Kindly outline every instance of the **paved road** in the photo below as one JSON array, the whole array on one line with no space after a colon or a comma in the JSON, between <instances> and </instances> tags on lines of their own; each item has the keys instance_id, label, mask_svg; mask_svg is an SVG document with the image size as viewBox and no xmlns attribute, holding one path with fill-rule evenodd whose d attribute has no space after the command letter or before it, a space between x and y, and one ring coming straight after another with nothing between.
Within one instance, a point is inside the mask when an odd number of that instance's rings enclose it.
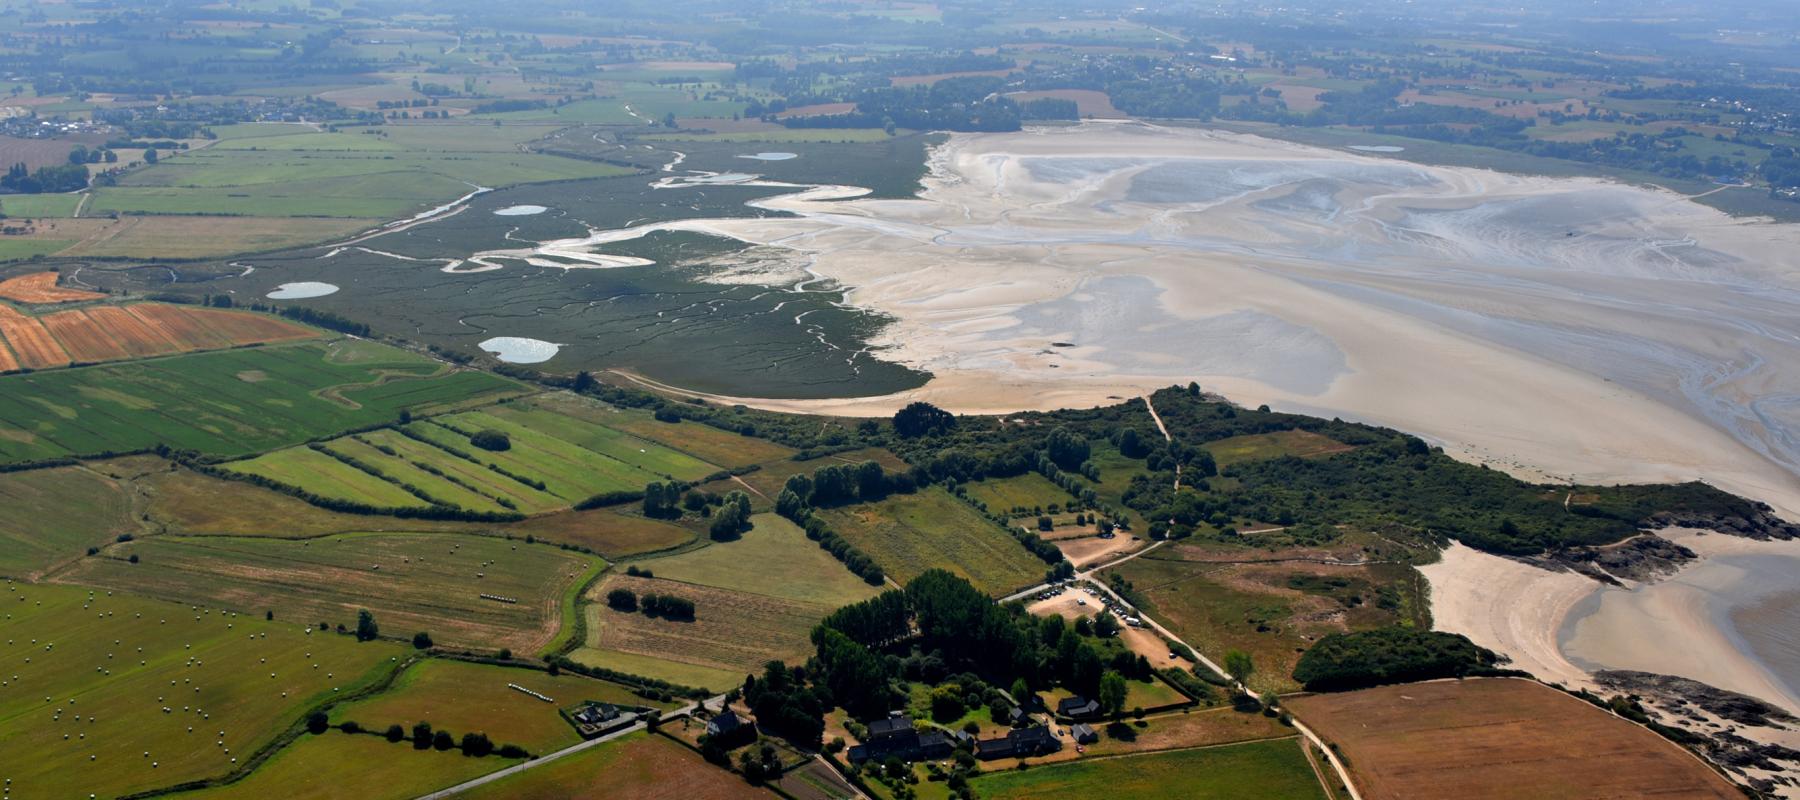
<instances>
[{"instance_id":1,"label":"paved road","mask_svg":"<svg viewBox=\"0 0 1800 800\"><path fill-rule=\"evenodd\" d=\"M458 785L424 795L415 800L444 800L482 785L531 769L539 767L565 757L645 729L646 725L640 722L633 725L593 739L586 740L571 746L471 780ZM692 714L700 705L692 703L661 716L664 722ZM709 705L723 700L723 695L717 695L702 702Z\"/></svg>"}]
</instances>

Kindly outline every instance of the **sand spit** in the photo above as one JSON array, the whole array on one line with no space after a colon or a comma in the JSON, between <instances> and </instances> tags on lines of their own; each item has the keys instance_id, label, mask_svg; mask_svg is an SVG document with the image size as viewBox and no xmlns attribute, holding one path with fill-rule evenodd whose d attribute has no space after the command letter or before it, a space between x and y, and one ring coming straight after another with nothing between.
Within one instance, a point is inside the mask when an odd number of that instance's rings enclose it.
<instances>
[{"instance_id":1,"label":"sand spit","mask_svg":"<svg viewBox=\"0 0 1800 800\"><path fill-rule=\"evenodd\" d=\"M1539 679L1573 688L1594 686L1587 672L1571 663L1558 648L1557 633L1571 608L1600 588L1594 580L1569 572L1553 572L1451 543L1438 562L1418 568L1430 582L1433 628L1464 634L1477 644L1511 658L1510 667L1530 672Z\"/></svg>"}]
</instances>

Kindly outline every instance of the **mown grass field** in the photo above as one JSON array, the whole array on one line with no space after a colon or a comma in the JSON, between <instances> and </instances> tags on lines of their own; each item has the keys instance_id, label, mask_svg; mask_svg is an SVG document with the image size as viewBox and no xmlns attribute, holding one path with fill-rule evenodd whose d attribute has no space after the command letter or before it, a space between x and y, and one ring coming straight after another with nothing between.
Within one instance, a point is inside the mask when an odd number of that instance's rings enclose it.
<instances>
[{"instance_id":1,"label":"mown grass field","mask_svg":"<svg viewBox=\"0 0 1800 800\"><path fill-rule=\"evenodd\" d=\"M643 560L638 565L655 573L655 580L613 574L589 592L587 642L571 655L576 661L688 685L720 690L734 685L769 659L803 660L811 649L808 636L817 622L836 608L871 597L881 591L852 574L789 521L771 514L758 514L753 529L738 540L712 544L670 556ZM697 603L696 620L676 622L616 611L605 606L606 593L616 588L681 596Z\"/></svg>"},{"instance_id":2,"label":"mown grass field","mask_svg":"<svg viewBox=\"0 0 1800 800\"><path fill-rule=\"evenodd\" d=\"M1041 581L1049 566L1028 552L1006 532L942 490L935 487L909 495L898 495L879 502L818 512L838 534L874 559L894 580L902 584L930 568L943 568L969 579L978 589L999 596Z\"/></svg>"},{"instance_id":3,"label":"mown grass field","mask_svg":"<svg viewBox=\"0 0 1800 800\"><path fill-rule=\"evenodd\" d=\"M1322 634L1415 622L1405 619L1405 604L1392 610L1380 607L1376 587L1389 584L1406 585L1410 567L1399 565L1343 567L1295 562L1260 564L1222 563L1184 543L1136 558L1113 569L1136 585L1146 600L1142 609L1204 653L1239 649L1251 654L1258 668L1247 683L1258 691L1291 691L1298 688L1290 676L1301 652ZM1313 548L1265 552L1266 557L1326 555ZM1241 553L1223 557L1241 559Z\"/></svg>"},{"instance_id":4,"label":"mown grass field","mask_svg":"<svg viewBox=\"0 0 1800 800\"><path fill-rule=\"evenodd\" d=\"M0 769L18 796L67 797L112 796L224 774L300 720L305 709L376 679L403 650L386 642L358 643L351 637L307 631L297 621L264 622L261 614L228 616L220 611L65 586L8 586L0 596L7 613L0 625L9 664L0 680L0 742Z\"/></svg>"},{"instance_id":5,"label":"mown grass field","mask_svg":"<svg viewBox=\"0 0 1800 800\"><path fill-rule=\"evenodd\" d=\"M100 473L80 467L63 467L0 474L0 575L18 578L33 578L57 564L83 555L87 547L107 544L120 534L136 532L139 526L132 516L130 497L122 484Z\"/></svg>"},{"instance_id":6,"label":"mown grass field","mask_svg":"<svg viewBox=\"0 0 1800 800\"><path fill-rule=\"evenodd\" d=\"M400 218L467 194L473 186L500 187L524 183L621 175L631 170L613 165L481 146L460 149L451 141L426 142L400 137L344 133L283 131L269 135L227 138L209 147L170 155L157 164L129 173L118 186L96 188L91 206L92 213L211 214L275 217L296 216ZM457 125L470 139L485 141L482 126Z\"/></svg>"},{"instance_id":7,"label":"mown grass field","mask_svg":"<svg viewBox=\"0 0 1800 800\"><path fill-rule=\"evenodd\" d=\"M733 468L788 458L794 454L792 449L766 440L749 437L698 423L667 423L658 421L647 411L614 407L586 397L564 392L554 392L521 401L517 405L545 409L625 432L722 467Z\"/></svg>"},{"instance_id":8,"label":"mown grass field","mask_svg":"<svg viewBox=\"0 0 1800 800\"><path fill-rule=\"evenodd\" d=\"M572 656L578 661L691 685L723 690L771 659L803 659L811 647L807 637L818 621L837 607L874 596L879 590L853 575L789 521L771 514L755 515L753 528L738 540L712 544L675 555L638 562L656 575L655 580L611 575L590 592L588 642ZM604 605L606 593L616 588L686 597L697 604L696 620L690 622L669 621L613 610Z\"/></svg>"},{"instance_id":9,"label":"mown grass field","mask_svg":"<svg viewBox=\"0 0 1800 800\"><path fill-rule=\"evenodd\" d=\"M515 409L503 406L416 422L406 427L407 432L439 446L464 452L480 461L545 483L540 501L547 507L564 507L601 492L640 490L649 482L673 478L691 480L712 473L716 468L695 458L648 441L578 419L536 409ZM508 450L495 452L476 448L468 441L474 433L491 429L506 433L512 443ZM446 452L444 458L458 458Z\"/></svg>"},{"instance_id":10,"label":"mown grass field","mask_svg":"<svg viewBox=\"0 0 1800 800\"><path fill-rule=\"evenodd\" d=\"M544 541L586 547L609 559L617 559L681 546L695 538L695 532L681 526L610 509L597 509L589 511L571 511L535 517L508 526L508 530L518 537L530 535Z\"/></svg>"},{"instance_id":11,"label":"mown grass field","mask_svg":"<svg viewBox=\"0 0 1800 800\"><path fill-rule=\"evenodd\" d=\"M1032 509L1069 504L1074 498L1046 478L1036 473L1028 473L1024 475L1001 479L990 479L968 484L963 487L969 497L984 504L993 513L1010 513L1017 509L1022 509L1021 513L1033 513Z\"/></svg>"},{"instance_id":12,"label":"mown grass field","mask_svg":"<svg viewBox=\"0 0 1800 800\"><path fill-rule=\"evenodd\" d=\"M448 730L458 737L467 732L485 732L496 745L512 742L539 756L581 741L581 737L558 710L588 700L639 706L667 706L637 697L621 686L573 674L553 676L541 671L435 658L415 662L387 689L374 697L335 707L331 712L334 725L352 719L365 729L380 732L395 723L410 731L414 723L428 721L435 730ZM514 683L555 699L554 705L508 687Z\"/></svg>"},{"instance_id":13,"label":"mown grass field","mask_svg":"<svg viewBox=\"0 0 1800 800\"><path fill-rule=\"evenodd\" d=\"M1289 456L1306 457L1321 457L1348 451L1354 448L1319 434L1298 430L1289 430L1271 433L1242 435L1206 443L1203 447L1212 453L1218 466L1222 468L1236 463Z\"/></svg>"},{"instance_id":14,"label":"mown grass field","mask_svg":"<svg viewBox=\"0 0 1800 800\"><path fill-rule=\"evenodd\" d=\"M398 350L366 342L271 346L3 377L0 384L0 463L133 450L162 445L220 455L244 454L286 446L333 431L391 419L403 408L421 412L519 393L520 385L492 374L470 371L441 371L440 365Z\"/></svg>"},{"instance_id":15,"label":"mown grass field","mask_svg":"<svg viewBox=\"0 0 1800 800\"><path fill-rule=\"evenodd\" d=\"M265 800L274 796L286 800L336 800L351 790L359 800L409 800L519 763L493 755L483 758L466 758L458 751L415 750L409 742L391 743L376 735L348 734L333 730L321 735L306 735L277 753L242 780L211 788L169 795L184 800Z\"/></svg>"},{"instance_id":16,"label":"mown grass field","mask_svg":"<svg viewBox=\"0 0 1800 800\"><path fill-rule=\"evenodd\" d=\"M340 535L299 541L265 538L159 536L117 545L101 557L86 558L59 579L177 601L218 605L258 615L272 610L277 619L305 623L324 622L354 627L358 608L371 609L386 635L405 637L424 630L439 644L489 649L510 648L521 655L532 654L555 636L561 626L564 595L602 562L592 556L494 537L395 533ZM481 599L481 593L516 599L517 604ZM133 565L124 559L135 553L142 561Z\"/></svg>"},{"instance_id":17,"label":"mown grass field","mask_svg":"<svg viewBox=\"0 0 1800 800\"><path fill-rule=\"evenodd\" d=\"M1363 797L1378 800L1424 797L1493 798L1532 797L1634 797L1735 798L1742 794L1695 757L1651 731L1610 714L1579 699L1525 679L1474 679L1380 687L1366 690L1294 698L1291 709L1344 756Z\"/></svg>"},{"instance_id":18,"label":"mown grass field","mask_svg":"<svg viewBox=\"0 0 1800 800\"><path fill-rule=\"evenodd\" d=\"M753 528L737 540L716 543L675 555L643 561L639 565L653 570L657 578L782 598L820 605L828 611L875 596L881 590L854 575L837 560L806 537L804 532L792 522L771 512L752 516Z\"/></svg>"},{"instance_id":19,"label":"mown grass field","mask_svg":"<svg viewBox=\"0 0 1800 800\"><path fill-rule=\"evenodd\" d=\"M698 755L664 736L636 733L532 770L520 772L458 795L458 800L560 800L577 797L603 797L615 800L660 800L677 797L686 800L751 800L776 797L772 792L746 784L740 777L706 764Z\"/></svg>"},{"instance_id":20,"label":"mown grass field","mask_svg":"<svg viewBox=\"0 0 1800 800\"><path fill-rule=\"evenodd\" d=\"M997 800L1052 797L1105 797L1120 800L1164 800L1168 798L1216 798L1220 800L1253 797L1263 800L1297 800L1327 797L1296 739L1290 739L1079 761L982 775L971 782L979 797Z\"/></svg>"},{"instance_id":21,"label":"mown grass field","mask_svg":"<svg viewBox=\"0 0 1800 800\"><path fill-rule=\"evenodd\" d=\"M400 529L412 531L476 531L492 529L492 524L431 520L375 520L368 516L328 511L292 497L244 482L209 477L153 456L136 456L88 463L89 467L111 478L134 485L147 501L148 522L176 534L271 536L287 538L367 531L374 527L389 531Z\"/></svg>"}]
</instances>

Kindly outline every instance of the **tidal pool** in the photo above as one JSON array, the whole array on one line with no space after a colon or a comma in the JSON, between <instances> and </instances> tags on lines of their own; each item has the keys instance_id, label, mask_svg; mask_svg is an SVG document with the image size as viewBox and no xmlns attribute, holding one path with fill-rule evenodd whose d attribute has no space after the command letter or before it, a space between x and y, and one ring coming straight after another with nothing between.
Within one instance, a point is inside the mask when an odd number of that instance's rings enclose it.
<instances>
[{"instance_id":1,"label":"tidal pool","mask_svg":"<svg viewBox=\"0 0 1800 800\"><path fill-rule=\"evenodd\" d=\"M749 159L763 161L783 161L793 159L798 157L797 153L785 152L759 152L761 153L739 155L738 158Z\"/></svg>"},{"instance_id":2,"label":"tidal pool","mask_svg":"<svg viewBox=\"0 0 1800 800\"><path fill-rule=\"evenodd\" d=\"M495 216L525 216L541 214L548 210L544 205L516 205L498 209L492 212Z\"/></svg>"},{"instance_id":3,"label":"tidal pool","mask_svg":"<svg viewBox=\"0 0 1800 800\"><path fill-rule=\"evenodd\" d=\"M542 340L518 337L493 337L478 343L482 350L495 354L498 359L506 363L523 364L541 363L554 357L560 350L560 345Z\"/></svg>"},{"instance_id":4,"label":"tidal pool","mask_svg":"<svg viewBox=\"0 0 1800 800\"><path fill-rule=\"evenodd\" d=\"M330 283L306 281L280 284L276 290L268 293L266 297L270 299L303 299L321 297L333 294L339 291L340 287Z\"/></svg>"}]
</instances>

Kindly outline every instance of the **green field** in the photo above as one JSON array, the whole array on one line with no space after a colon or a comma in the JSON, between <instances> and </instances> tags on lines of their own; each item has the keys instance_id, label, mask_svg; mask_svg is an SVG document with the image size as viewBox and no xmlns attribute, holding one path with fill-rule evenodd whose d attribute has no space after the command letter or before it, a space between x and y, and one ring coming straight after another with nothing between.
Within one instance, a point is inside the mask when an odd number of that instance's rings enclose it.
<instances>
[{"instance_id":1,"label":"green field","mask_svg":"<svg viewBox=\"0 0 1800 800\"><path fill-rule=\"evenodd\" d=\"M271 610L278 619L301 623L324 622L354 626L358 608L371 609L386 635L409 638L417 631L428 631L437 643L489 649L510 648L522 655L532 654L555 637L562 624L561 606L568 591L602 563L591 556L494 537L407 533L339 535L298 541L268 538L158 536L117 545L100 557L85 558L64 576L66 580L182 602L214 604L257 615ZM481 593L516 599L517 604L481 599ZM124 559L135 553L142 561L133 565Z\"/></svg>"},{"instance_id":2,"label":"green field","mask_svg":"<svg viewBox=\"0 0 1800 800\"><path fill-rule=\"evenodd\" d=\"M818 512L838 534L874 559L892 579L902 584L928 569L943 568L969 579L977 588L997 596L1040 582L1049 566L1028 552L999 527L941 489L935 487L909 495L897 495L880 502Z\"/></svg>"},{"instance_id":3,"label":"green field","mask_svg":"<svg viewBox=\"0 0 1800 800\"><path fill-rule=\"evenodd\" d=\"M857 129L800 129L702 134L696 133L664 133L640 135L634 138L645 141L680 142L802 143L825 142L870 142L883 141L893 137L884 130L879 128L861 128Z\"/></svg>"},{"instance_id":4,"label":"green field","mask_svg":"<svg viewBox=\"0 0 1800 800\"><path fill-rule=\"evenodd\" d=\"M695 532L676 524L625 513L620 509L604 508L585 511L571 511L535 517L508 526L508 530L516 536L530 535L544 541L587 548L609 559L617 559L682 546L695 538Z\"/></svg>"},{"instance_id":5,"label":"green field","mask_svg":"<svg viewBox=\"0 0 1800 800\"><path fill-rule=\"evenodd\" d=\"M696 800L751 800L777 797L772 792L749 785L740 777L706 764L699 756L671 739L654 734L636 733L532 770L517 773L458 795L458 800L564 800L568 798L614 798L618 800L653 800L657 798L692 798Z\"/></svg>"},{"instance_id":6,"label":"green field","mask_svg":"<svg viewBox=\"0 0 1800 800\"><path fill-rule=\"evenodd\" d=\"M0 698L0 771L20 796L66 797L111 796L225 774L303 717L304 710L371 681L403 650L387 643L357 643L352 637L306 631L298 621L264 622L261 614L230 617L223 612L64 586L9 586L0 598L9 611L0 624L10 661Z\"/></svg>"},{"instance_id":7,"label":"green field","mask_svg":"<svg viewBox=\"0 0 1800 800\"><path fill-rule=\"evenodd\" d=\"M429 504L396 486L378 479L327 455L302 446L269 453L250 460L230 463L226 468L233 472L264 477L289 485L299 486L320 495L364 503L384 508L423 507Z\"/></svg>"},{"instance_id":8,"label":"green field","mask_svg":"<svg viewBox=\"0 0 1800 800\"><path fill-rule=\"evenodd\" d=\"M498 187L537 182L622 175L632 170L615 165L519 151L510 138L495 137L490 126L446 125L458 129L471 144L461 148L455 137L340 133L280 128L242 130L248 126L230 126L233 134L209 147L175 153L150 166L129 173L118 186L96 188L91 213L202 214L398 218L442 204L468 193L475 186Z\"/></svg>"},{"instance_id":9,"label":"green field","mask_svg":"<svg viewBox=\"0 0 1800 800\"><path fill-rule=\"evenodd\" d=\"M1323 435L1299 430L1289 430L1271 433L1242 435L1206 443L1203 447L1214 455L1217 464L1221 469L1235 463L1276 458L1284 456L1321 457L1354 449Z\"/></svg>"},{"instance_id":10,"label":"green field","mask_svg":"<svg viewBox=\"0 0 1800 800\"><path fill-rule=\"evenodd\" d=\"M637 697L622 686L572 674L552 676L540 671L434 658L416 662L389 688L371 698L333 708L332 723L354 720L366 730L381 731L396 723L409 730L421 720L459 736L466 732L485 732L497 746L512 742L539 756L581 741L579 733L561 715L559 710L587 700L638 706L668 706ZM514 683L555 699L554 705L508 687Z\"/></svg>"},{"instance_id":11,"label":"green field","mask_svg":"<svg viewBox=\"0 0 1800 800\"><path fill-rule=\"evenodd\" d=\"M132 519L130 499L122 485L100 473L79 467L65 467L0 474L0 576L31 578L61 562L81 556L87 547L108 544L118 535L138 531L138 524Z\"/></svg>"},{"instance_id":12,"label":"green field","mask_svg":"<svg viewBox=\"0 0 1800 800\"><path fill-rule=\"evenodd\" d=\"M408 425L407 432L438 446L463 452L482 462L545 483L544 493L530 489L533 508L564 507L601 492L641 490L647 483L667 479L694 480L716 471L715 467L689 455L618 431L542 409L501 406L479 411L451 415ZM511 449L497 452L476 449L469 441L470 435L489 428L508 434ZM446 468L448 459L466 460L445 451L435 463Z\"/></svg>"},{"instance_id":13,"label":"green field","mask_svg":"<svg viewBox=\"0 0 1800 800\"><path fill-rule=\"evenodd\" d=\"M1104 797L1115 800L1164 800L1168 798L1217 798L1221 800L1250 797L1260 800L1295 800L1327 797L1296 739L1287 739L1037 766L1026 771L1011 770L983 775L971 782L979 797L997 800L1050 797Z\"/></svg>"},{"instance_id":14,"label":"green field","mask_svg":"<svg viewBox=\"0 0 1800 800\"><path fill-rule=\"evenodd\" d=\"M8 218L57 218L72 217L81 199L81 194L25 194L7 195L0 204L0 208Z\"/></svg>"},{"instance_id":15,"label":"green field","mask_svg":"<svg viewBox=\"0 0 1800 800\"><path fill-rule=\"evenodd\" d=\"M149 448L159 444L220 455L246 454L289 445L330 432L392 419L402 408L422 412L518 393L521 385L484 372L443 370L438 364L399 350L366 342L270 346L0 377L0 463Z\"/></svg>"},{"instance_id":16,"label":"green field","mask_svg":"<svg viewBox=\"0 0 1800 800\"><path fill-rule=\"evenodd\" d=\"M266 800L272 796L287 800L333 800L344 797L351 785L358 800L409 800L507 767L519 762L493 755L482 758L465 757L459 751L414 750L410 742L390 743L380 736L329 731L321 735L306 735L282 750L237 783L171 795L184 800Z\"/></svg>"},{"instance_id":17,"label":"green field","mask_svg":"<svg viewBox=\"0 0 1800 800\"><path fill-rule=\"evenodd\" d=\"M873 596L881 591L848 571L839 561L806 537L803 531L791 521L770 512L753 516L753 528L737 540L717 543L673 556L642 561L638 565L652 569L658 578L819 604L826 612Z\"/></svg>"},{"instance_id":18,"label":"green field","mask_svg":"<svg viewBox=\"0 0 1800 800\"><path fill-rule=\"evenodd\" d=\"M724 690L772 659L803 661L811 646L808 637L815 624L836 608L874 596L881 590L857 578L789 521L771 513L753 516L754 527L740 538L661 558L644 559L635 564L654 573L654 580L612 574L590 592L586 643L572 655L577 661L688 685ZM617 611L605 606L605 594L615 588L676 595L694 601L698 610L694 621L677 622Z\"/></svg>"},{"instance_id":19,"label":"green field","mask_svg":"<svg viewBox=\"0 0 1800 800\"><path fill-rule=\"evenodd\" d=\"M963 487L970 498L982 503L992 513L1009 513L1022 509L1019 513L1034 513L1033 509L1046 508L1052 505L1066 505L1075 499L1045 477L1036 473L1028 473L1020 476L1001 479L990 479L968 484Z\"/></svg>"},{"instance_id":20,"label":"green field","mask_svg":"<svg viewBox=\"0 0 1800 800\"><path fill-rule=\"evenodd\" d=\"M795 450L767 440L749 437L699 423L672 423L657 421L649 411L615 407L590 398L564 392L553 392L520 401L516 405L545 409L625 432L687 454L703 461L730 468L790 458Z\"/></svg>"}]
</instances>

